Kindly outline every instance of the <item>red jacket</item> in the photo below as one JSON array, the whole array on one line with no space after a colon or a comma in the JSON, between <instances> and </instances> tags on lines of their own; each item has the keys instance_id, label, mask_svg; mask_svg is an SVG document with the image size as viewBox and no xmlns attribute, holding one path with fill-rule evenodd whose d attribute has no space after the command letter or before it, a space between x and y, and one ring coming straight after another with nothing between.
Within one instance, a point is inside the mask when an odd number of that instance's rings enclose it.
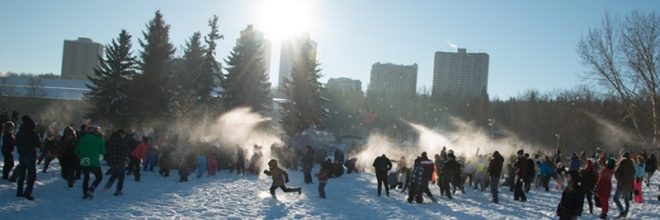
<instances>
[{"instance_id":1,"label":"red jacket","mask_svg":"<svg viewBox=\"0 0 660 220\"><path fill-rule=\"evenodd\" d=\"M144 160L148 151L150 147L151 146L147 143L141 142L131 153L131 155L139 159L140 159Z\"/></svg>"},{"instance_id":2,"label":"red jacket","mask_svg":"<svg viewBox=\"0 0 660 220\"><path fill-rule=\"evenodd\" d=\"M609 198L611 192L612 186L612 180L613 170L605 168L600 172L597 183L597 190L596 192L600 199L601 198Z\"/></svg>"}]
</instances>

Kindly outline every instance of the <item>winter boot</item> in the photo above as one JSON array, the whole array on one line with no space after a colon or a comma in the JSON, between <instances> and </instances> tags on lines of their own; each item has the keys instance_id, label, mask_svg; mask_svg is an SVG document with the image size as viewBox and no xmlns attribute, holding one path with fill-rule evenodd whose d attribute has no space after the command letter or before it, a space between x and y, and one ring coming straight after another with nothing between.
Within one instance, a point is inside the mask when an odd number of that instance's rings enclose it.
<instances>
[{"instance_id":1,"label":"winter boot","mask_svg":"<svg viewBox=\"0 0 660 220\"><path fill-rule=\"evenodd\" d=\"M115 196L119 196L123 195L123 192L122 191L118 191L113 194Z\"/></svg>"},{"instance_id":2,"label":"winter boot","mask_svg":"<svg viewBox=\"0 0 660 220\"><path fill-rule=\"evenodd\" d=\"M31 200L30 201L34 200L34 197L30 195L26 195L24 196L27 200Z\"/></svg>"}]
</instances>

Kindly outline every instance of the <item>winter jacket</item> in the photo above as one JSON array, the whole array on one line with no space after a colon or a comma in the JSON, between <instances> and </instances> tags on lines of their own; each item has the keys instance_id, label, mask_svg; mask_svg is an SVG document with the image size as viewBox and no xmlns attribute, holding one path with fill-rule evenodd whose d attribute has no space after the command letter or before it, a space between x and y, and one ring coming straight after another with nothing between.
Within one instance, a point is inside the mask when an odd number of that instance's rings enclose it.
<instances>
[{"instance_id":1,"label":"winter jacket","mask_svg":"<svg viewBox=\"0 0 660 220\"><path fill-rule=\"evenodd\" d=\"M392 163L391 162L388 158L383 155L384 156L378 157L376 158L373 164L373 166L376 170L376 172L385 172L389 171L392 167Z\"/></svg>"},{"instance_id":2,"label":"winter jacket","mask_svg":"<svg viewBox=\"0 0 660 220\"><path fill-rule=\"evenodd\" d=\"M504 158L499 154L495 153L490 161L489 165L487 169L487 170L491 177L492 176L501 176L503 166Z\"/></svg>"},{"instance_id":3,"label":"winter jacket","mask_svg":"<svg viewBox=\"0 0 660 220\"><path fill-rule=\"evenodd\" d=\"M270 170L268 170L264 171L265 174L271 176L273 181L272 184L273 187L277 187L284 186L287 181L288 183L288 173L277 166L277 163L273 163L273 161L272 161L268 163Z\"/></svg>"},{"instance_id":4,"label":"winter jacket","mask_svg":"<svg viewBox=\"0 0 660 220\"><path fill-rule=\"evenodd\" d=\"M552 166L548 163L546 162L542 162L540 166L540 172L541 176L550 176L554 174L554 170Z\"/></svg>"},{"instance_id":5,"label":"winter jacket","mask_svg":"<svg viewBox=\"0 0 660 220\"><path fill-rule=\"evenodd\" d=\"M411 182L415 183L416 184L421 184L423 180L423 178L424 168L419 164L414 166L411 176Z\"/></svg>"},{"instance_id":6,"label":"winter jacket","mask_svg":"<svg viewBox=\"0 0 660 220\"><path fill-rule=\"evenodd\" d=\"M530 158L531 159L527 159L527 168L526 166L527 172L527 179L533 179L536 175L536 170L535 165L536 167L534 160Z\"/></svg>"},{"instance_id":7,"label":"winter jacket","mask_svg":"<svg viewBox=\"0 0 660 220\"><path fill-rule=\"evenodd\" d=\"M596 172L591 164L592 163L587 163L587 166L583 169L580 170L581 182L582 182L581 187L584 192L592 192L596 184L597 178Z\"/></svg>"},{"instance_id":8,"label":"winter jacket","mask_svg":"<svg viewBox=\"0 0 660 220\"><path fill-rule=\"evenodd\" d=\"M34 130L36 126L32 120L23 118L23 123L20 128L16 136L16 145L18 152L19 156L33 156L36 158L37 153L36 149L40 147L40 143L39 138L37 134Z\"/></svg>"},{"instance_id":9,"label":"winter jacket","mask_svg":"<svg viewBox=\"0 0 660 220\"><path fill-rule=\"evenodd\" d=\"M150 146L148 143L142 142L139 144L138 144L136 148L131 152L131 156L133 156L139 159L144 160L149 150Z\"/></svg>"},{"instance_id":10,"label":"winter jacket","mask_svg":"<svg viewBox=\"0 0 660 220\"><path fill-rule=\"evenodd\" d=\"M573 156L571 159L569 166L569 170L572 171L578 171L580 167L580 161L578 157L577 156Z\"/></svg>"},{"instance_id":11,"label":"winter jacket","mask_svg":"<svg viewBox=\"0 0 660 220\"><path fill-rule=\"evenodd\" d=\"M584 194L580 188L576 183L574 187L566 187L562 194L562 196L557 208L556 213L561 219L573 219L581 214L583 207Z\"/></svg>"},{"instance_id":12,"label":"winter jacket","mask_svg":"<svg viewBox=\"0 0 660 220\"><path fill-rule=\"evenodd\" d=\"M421 159L420 164L420 165L423 169L422 177L422 181L430 181L432 178L433 173L434 169L434 162L430 160L426 159Z\"/></svg>"},{"instance_id":13,"label":"winter jacket","mask_svg":"<svg viewBox=\"0 0 660 220\"><path fill-rule=\"evenodd\" d=\"M445 180L450 181L457 180L460 176L460 165L457 161L453 159L450 159L446 161L442 172L445 179Z\"/></svg>"},{"instance_id":14,"label":"winter jacket","mask_svg":"<svg viewBox=\"0 0 660 220\"><path fill-rule=\"evenodd\" d=\"M526 178L528 174L527 167L527 159L524 157L519 157L514 165L517 171L516 173L518 177L525 178Z\"/></svg>"},{"instance_id":15,"label":"winter jacket","mask_svg":"<svg viewBox=\"0 0 660 220\"><path fill-rule=\"evenodd\" d=\"M619 161L617 166L614 172L614 175L617 181L617 190L622 191L629 192L633 192L633 183L635 176L635 168L631 159L624 158Z\"/></svg>"},{"instance_id":16,"label":"winter jacket","mask_svg":"<svg viewBox=\"0 0 660 220\"><path fill-rule=\"evenodd\" d=\"M93 133L88 133L81 138L77 145L75 149L75 153L80 159L80 165L83 167L100 167L100 156L106 153L106 148L105 143L100 135Z\"/></svg>"},{"instance_id":17,"label":"winter jacket","mask_svg":"<svg viewBox=\"0 0 660 220\"><path fill-rule=\"evenodd\" d=\"M643 163L638 163L635 167L635 178L638 179L643 179L645 174L645 164Z\"/></svg>"},{"instance_id":18,"label":"winter jacket","mask_svg":"<svg viewBox=\"0 0 660 220\"><path fill-rule=\"evenodd\" d=\"M10 154L13 152L16 145L15 139L15 135L12 133L4 133L2 136L2 153L5 154Z\"/></svg>"},{"instance_id":19,"label":"winter jacket","mask_svg":"<svg viewBox=\"0 0 660 220\"><path fill-rule=\"evenodd\" d=\"M105 157L104 157L108 164L112 165L123 164L126 162L131 150L129 143L124 138L118 137L112 137L108 140L106 144L107 150Z\"/></svg>"},{"instance_id":20,"label":"winter jacket","mask_svg":"<svg viewBox=\"0 0 660 220\"><path fill-rule=\"evenodd\" d=\"M612 181L611 181L613 173L613 170L606 168L602 170L598 176L597 187L596 193L601 199L604 198L609 198L611 193L612 185Z\"/></svg>"},{"instance_id":21,"label":"winter jacket","mask_svg":"<svg viewBox=\"0 0 660 220\"><path fill-rule=\"evenodd\" d=\"M652 156L646 160L645 169L646 172L655 172L655 171L657 168L657 160L655 156L654 155Z\"/></svg>"}]
</instances>

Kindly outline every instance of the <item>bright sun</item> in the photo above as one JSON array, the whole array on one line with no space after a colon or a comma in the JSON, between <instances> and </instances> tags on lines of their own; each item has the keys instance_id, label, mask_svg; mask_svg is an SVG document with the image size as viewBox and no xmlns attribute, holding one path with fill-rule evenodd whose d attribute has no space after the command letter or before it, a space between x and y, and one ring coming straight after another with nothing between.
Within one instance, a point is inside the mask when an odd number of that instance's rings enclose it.
<instances>
[{"instance_id":1,"label":"bright sun","mask_svg":"<svg viewBox=\"0 0 660 220\"><path fill-rule=\"evenodd\" d=\"M312 18L309 6L307 5L309 1L299 0L265 0L261 13L262 17L263 30L268 38L272 40L281 40L295 34L308 31L311 26L311 22Z\"/></svg>"}]
</instances>

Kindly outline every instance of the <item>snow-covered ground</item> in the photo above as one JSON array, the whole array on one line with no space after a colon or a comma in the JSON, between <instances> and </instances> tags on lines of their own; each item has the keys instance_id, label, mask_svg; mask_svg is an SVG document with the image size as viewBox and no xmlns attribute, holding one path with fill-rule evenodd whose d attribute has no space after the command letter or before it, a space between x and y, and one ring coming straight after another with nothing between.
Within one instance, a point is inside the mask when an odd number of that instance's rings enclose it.
<instances>
[{"instance_id":1,"label":"snow-covered ground","mask_svg":"<svg viewBox=\"0 0 660 220\"><path fill-rule=\"evenodd\" d=\"M513 201L512 194L504 187L500 188L500 204L490 204L490 193L468 189L466 195L457 194L452 201L441 197L438 203L428 203L425 197L425 204L407 203L404 193L392 191L390 197L378 197L376 193L375 175L369 173L349 174L336 179L331 179L326 187L327 199L318 198L317 185L304 185L301 172L289 171L291 181L288 187L303 186L303 194L292 193L286 194L278 189L278 200L272 199L268 191L272 180L249 175L239 176L223 171L212 177L195 178L192 174L189 182L180 183L176 174L167 178L159 176L157 172L143 172L142 182L134 182L132 176L127 176L123 196L113 196L114 188L105 192L102 188L109 176L105 176L93 200L83 200L80 181L72 189L61 179L57 162L54 160L48 173L38 173L34 191L35 201L15 197L15 184L0 179L0 219L181 219L306 219L448 219L555 219L555 209L561 195L559 191L544 192L540 190L533 190L528 195L528 202L523 203ZM632 204L629 218L638 219L660 219L660 207L657 198L660 179L657 174L652 183L653 189L645 188L645 204ZM596 209L596 214L588 214L586 203L582 219L597 219L600 209ZM609 216L616 216L619 212L611 201ZM431 190L436 196L440 192L435 185Z\"/></svg>"}]
</instances>

